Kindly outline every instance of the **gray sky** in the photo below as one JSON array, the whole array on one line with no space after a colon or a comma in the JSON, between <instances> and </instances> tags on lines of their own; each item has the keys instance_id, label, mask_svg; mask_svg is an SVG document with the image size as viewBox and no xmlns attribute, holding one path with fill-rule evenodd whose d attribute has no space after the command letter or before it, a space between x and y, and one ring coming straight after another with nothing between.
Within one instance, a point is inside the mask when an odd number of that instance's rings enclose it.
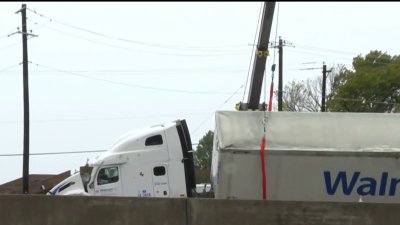
<instances>
[{"instance_id":1,"label":"gray sky","mask_svg":"<svg viewBox=\"0 0 400 225\"><path fill-rule=\"evenodd\" d=\"M28 40L30 108L31 122L30 153L81 151L108 149L118 137L131 130L178 119L186 119L194 144L208 131L214 129L214 111L219 110L234 110L235 104L247 97L244 86L248 73L261 2L165 2L111 2L107 3L79 2L27 2L28 29L38 36ZM322 70L299 70L311 67L321 67L324 61L329 67L342 63L351 69L352 58L360 54L365 55L371 50L380 50L396 56L400 51L400 2L365 2L361 3L331 2L284 2L276 5L271 42L281 36L296 47L284 47L284 82L320 77ZM22 47L20 34L7 35L17 31L17 27L21 27L21 15L14 13L22 7L20 2L0 2L0 154L23 154L23 124L22 69ZM100 153L30 156L30 173L53 174L76 169ZM0 184L22 176L22 156L0 156ZM270 69L274 59L274 51L270 48L271 54L267 61L266 81L268 88L271 81ZM276 71L274 82L277 89L278 76Z\"/></svg>"}]
</instances>

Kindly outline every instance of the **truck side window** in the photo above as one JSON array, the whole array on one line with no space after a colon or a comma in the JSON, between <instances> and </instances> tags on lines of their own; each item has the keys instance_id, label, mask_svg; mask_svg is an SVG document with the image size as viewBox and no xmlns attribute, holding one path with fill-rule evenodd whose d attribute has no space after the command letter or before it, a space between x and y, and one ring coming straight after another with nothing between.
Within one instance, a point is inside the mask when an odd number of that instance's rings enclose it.
<instances>
[{"instance_id":1,"label":"truck side window","mask_svg":"<svg viewBox=\"0 0 400 225\"><path fill-rule=\"evenodd\" d=\"M157 135L150 137L146 139L145 144L145 146L157 145L161 145L163 144L163 140L161 135Z\"/></svg>"},{"instance_id":2,"label":"truck side window","mask_svg":"<svg viewBox=\"0 0 400 225\"><path fill-rule=\"evenodd\" d=\"M113 183L117 182L119 179L118 167L107 167L109 168L104 168L100 169L100 170L97 177L97 184L100 185L106 184Z\"/></svg>"},{"instance_id":3,"label":"truck side window","mask_svg":"<svg viewBox=\"0 0 400 225\"><path fill-rule=\"evenodd\" d=\"M166 171L164 166L157 166L159 167L154 167L153 170L154 175L157 176L161 176L166 174Z\"/></svg>"}]
</instances>

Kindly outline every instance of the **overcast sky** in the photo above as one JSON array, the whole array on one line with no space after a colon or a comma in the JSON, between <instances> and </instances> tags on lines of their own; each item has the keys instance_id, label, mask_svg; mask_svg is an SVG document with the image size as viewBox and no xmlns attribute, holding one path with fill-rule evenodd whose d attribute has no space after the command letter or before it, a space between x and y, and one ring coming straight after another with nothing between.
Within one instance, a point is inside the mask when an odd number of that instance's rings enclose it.
<instances>
[{"instance_id":1,"label":"overcast sky","mask_svg":"<svg viewBox=\"0 0 400 225\"><path fill-rule=\"evenodd\" d=\"M209 130L214 130L214 111L219 110L233 110L236 103L247 99L245 85L248 74L261 6L262 2L108 2L45 2L39 3L27 2L28 30L39 37L32 37L28 40L30 112L31 125L30 134L30 153L49 153L99 150L108 149L118 137L134 129L180 119L186 119L191 133L192 142L196 143ZM328 67L343 63L350 70L352 58L360 54L365 55L371 50L380 50L392 55L400 54L400 2L378 2L349 3L343 2L284 2L276 5L275 14L270 40L275 41L280 36L295 47L285 47L283 53L284 60L283 69L284 83L294 80L314 79L321 74L321 69L303 70L307 68L321 68L324 61ZM0 184L22 176L22 156L6 156L6 154L23 154L23 118L22 55L21 34L16 33L21 27L21 14L14 13L21 8L21 2L0 2ZM30 174L55 174L76 169L100 153L32 155L30 159ZM267 60L266 83L271 83L271 64L277 63L278 55L274 55L274 49L270 49L271 55ZM278 70L275 72L275 89L277 85Z\"/></svg>"}]
</instances>

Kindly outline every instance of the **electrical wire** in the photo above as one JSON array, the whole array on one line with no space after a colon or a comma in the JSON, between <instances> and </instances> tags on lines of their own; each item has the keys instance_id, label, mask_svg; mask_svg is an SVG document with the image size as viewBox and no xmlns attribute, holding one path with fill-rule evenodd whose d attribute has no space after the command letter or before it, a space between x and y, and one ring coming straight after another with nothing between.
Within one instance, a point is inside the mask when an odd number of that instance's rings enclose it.
<instances>
[{"instance_id":1,"label":"electrical wire","mask_svg":"<svg viewBox=\"0 0 400 225\"><path fill-rule=\"evenodd\" d=\"M194 91L184 90L174 89L162 88L150 86L138 85L127 83L116 81L99 78L89 76L76 73L72 72L70 72L59 69L41 64L30 62L31 63L37 66L38 66L54 70L60 72L76 76L85 78L87 79L99 81L113 84L126 86L150 90L162 91L169 92L181 93L192 94L229 94L232 92L221 92L213 91L215 92L205 91Z\"/></svg>"},{"instance_id":2,"label":"electrical wire","mask_svg":"<svg viewBox=\"0 0 400 225\"><path fill-rule=\"evenodd\" d=\"M68 119L57 119L37 120L32 120L29 122L36 123L59 122L79 122L100 121L106 121L121 120L140 119L151 118L172 117L177 117L177 115L148 115L146 116L125 117L118 117L98 118L88 118ZM178 116L198 116L207 114L208 116L208 112L203 112L205 113L195 113L181 114ZM0 121L0 124L6 124L23 123L23 121Z\"/></svg>"},{"instance_id":3,"label":"electrical wire","mask_svg":"<svg viewBox=\"0 0 400 225\"><path fill-rule=\"evenodd\" d=\"M237 92L239 92L244 86L244 84L242 84L237 90L232 93L230 97L223 102L220 106L218 106L216 110L218 110L224 106L233 96L237 94ZM204 120L191 132L192 134L196 133L198 129L214 115L214 112Z\"/></svg>"},{"instance_id":4,"label":"electrical wire","mask_svg":"<svg viewBox=\"0 0 400 225\"><path fill-rule=\"evenodd\" d=\"M58 152L51 152L35 153L31 153L28 155L32 156L36 156L53 155L57 155L74 154L92 153L99 153L109 151L107 150L85 150L81 151L76 151ZM20 153L17 153L13 154L0 154L0 157L9 157L18 156L22 156L24 155ZM191 144L195 146L199 144L197 143L193 143Z\"/></svg>"},{"instance_id":5,"label":"electrical wire","mask_svg":"<svg viewBox=\"0 0 400 225\"><path fill-rule=\"evenodd\" d=\"M99 41L92 39L87 38L74 34L70 33L46 26L45 25L46 28L60 33L69 36L87 41L91 43L101 44L102 45L106 46L120 49L125 50L148 54L163 55L171 56L188 57L202 57L225 56L240 55L245 54L249 51L247 50L239 50L225 53L205 54L189 54L169 53L152 51L148 51L136 49L133 48L120 46Z\"/></svg>"},{"instance_id":6,"label":"electrical wire","mask_svg":"<svg viewBox=\"0 0 400 225\"><path fill-rule=\"evenodd\" d=\"M219 77L228 75L228 76L232 77L232 74L246 71L245 69L241 69L237 68L228 69L220 68L213 69L211 68L204 68L182 69L177 68L163 69L135 70L110 70L106 69L92 70L63 70L66 72L78 73L83 74L94 74L97 76L126 76L130 77L143 76L150 77L148 76L156 77L161 76L165 77L168 73L172 75L183 76L187 76L188 72L191 72L191 77L200 76L204 77L207 76ZM41 76L39 75L48 76L57 76L58 74L53 72L55 70L31 70L30 73L34 76ZM1 75L12 75L12 73L21 73L17 70L13 70Z\"/></svg>"},{"instance_id":7,"label":"electrical wire","mask_svg":"<svg viewBox=\"0 0 400 225\"><path fill-rule=\"evenodd\" d=\"M16 64L6 67L2 69L0 69L0 73L6 71L10 69L18 66L22 64L23 63L19 63L17 64Z\"/></svg>"},{"instance_id":8,"label":"electrical wire","mask_svg":"<svg viewBox=\"0 0 400 225\"><path fill-rule=\"evenodd\" d=\"M91 153L93 153L104 152L108 150L88 150L86 151L78 151L60 152L54 152L36 153L31 153L28 155L33 156L52 155L57 155L74 154ZM0 154L0 157L20 156L23 156L23 154Z\"/></svg>"},{"instance_id":9,"label":"electrical wire","mask_svg":"<svg viewBox=\"0 0 400 225\"><path fill-rule=\"evenodd\" d=\"M85 28L81 27L57 20L39 13L35 10L34 10L27 8L30 11L41 17L48 19L49 21L53 21L62 25L94 35L99 36L105 38L112 39L125 42L151 47L155 47L171 49L180 50L189 50L214 49L231 48L244 47L247 45L236 45L214 46L190 46L176 45L172 45L153 43L132 40L124 38L114 36L102 33Z\"/></svg>"},{"instance_id":10,"label":"electrical wire","mask_svg":"<svg viewBox=\"0 0 400 225\"><path fill-rule=\"evenodd\" d=\"M255 56L255 54L254 54L256 46L258 47L256 42L257 36L258 31L260 22L261 20L261 16L263 3L262 2L260 8L259 13L259 15L258 19L255 33L252 47L253 46L251 54L250 61L248 69L248 73L247 78L245 84L245 88L243 92L243 95L242 102L244 102L245 95L247 88L248 82L250 75L251 71L250 73L252 63Z\"/></svg>"},{"instance_id":11,"label":"electrical wire","mask_svg":"<svg viewBox=\"0 0 400 225\"><path fill-rule=\"evenodd\" d=\"M0 48L0 50L3 50L11 47L16 46L21 44L20 40L19 42L15 42L11 44Z\"/></svg>"},{"instance_id":12,"label":"electrical wire","mask_svg":"<svg viewBox=\"0 0 400 225\"><path fill-rule=\"evenodd\" d=\"M373 101L369 101L362 99L346 98L334 97L333 100L349 101L356 102L368 103L379 104L394 105L392 106L399 105L400 105L400 102L387 102Z\"/></svg>"},{"instance_id":13,"label":"electrical wire","mask_svg":"<svg viewBox=\"0 0 400 225\"><path fill-rule=\"evenodd\" d=\"M21 42L19 41L17 42L15 42L11 44L6 46L0 47L0 51L1 50L7 49L14 46L21 45ZM27 39L28 40L34 37L35 36L28 36Z\"/></svg>"},{"instance_id":14,"label":"electrical wire","mask_svg":"<svg viewBox=\"0 0 400 225\"><path fill-rule=\"evenodd\" d=\"M271 70L272 73L271 78L270 94L270 98L268 106L268 112L271 112L272 110L273 93L274 81L274 77L276 57L276 48L274 48L273 60L272 64L273 63ZM277 3L277 14L276 18L277 18L276 22L275 39L275 43L277 43L278 32L279 16L279 3ZM266 126L266 121L267 119L266 114L266 110L264 110L264 126ZM265 97L266 99L266 89L267 87L265 83L265 89L264 99ZM264 130L266 130L266 127L264 127ZM266 80L266 78L263 79ZM278 53L281 54L283 53ZM267 100L265 99L265 101L264 102ZM265 71L264 72L265 74Z\"/></svg>"}]
</instances>

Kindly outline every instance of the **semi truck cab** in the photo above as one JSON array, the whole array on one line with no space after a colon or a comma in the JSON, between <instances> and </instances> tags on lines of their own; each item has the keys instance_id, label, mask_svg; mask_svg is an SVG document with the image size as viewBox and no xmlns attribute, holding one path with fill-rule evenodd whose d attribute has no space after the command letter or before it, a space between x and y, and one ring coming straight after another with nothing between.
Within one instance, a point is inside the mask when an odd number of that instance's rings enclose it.
<instances>
[{"instance_id":1,"label":"semi truck cab","mask_svg":"<svg viewBox=\"0 0 400 225\"><path fill-rule=\"evenodd\" d=\"M55 195L79 195L112 196L155 197L191 197L196 188L194 169L192 145L187 125L185 120L176 120L176 121L133 131L119 138L110 149L94 159L89 166L89 172L77 173L66 179L50 190L48 194Z\"/></svg>"}]
</instances>

